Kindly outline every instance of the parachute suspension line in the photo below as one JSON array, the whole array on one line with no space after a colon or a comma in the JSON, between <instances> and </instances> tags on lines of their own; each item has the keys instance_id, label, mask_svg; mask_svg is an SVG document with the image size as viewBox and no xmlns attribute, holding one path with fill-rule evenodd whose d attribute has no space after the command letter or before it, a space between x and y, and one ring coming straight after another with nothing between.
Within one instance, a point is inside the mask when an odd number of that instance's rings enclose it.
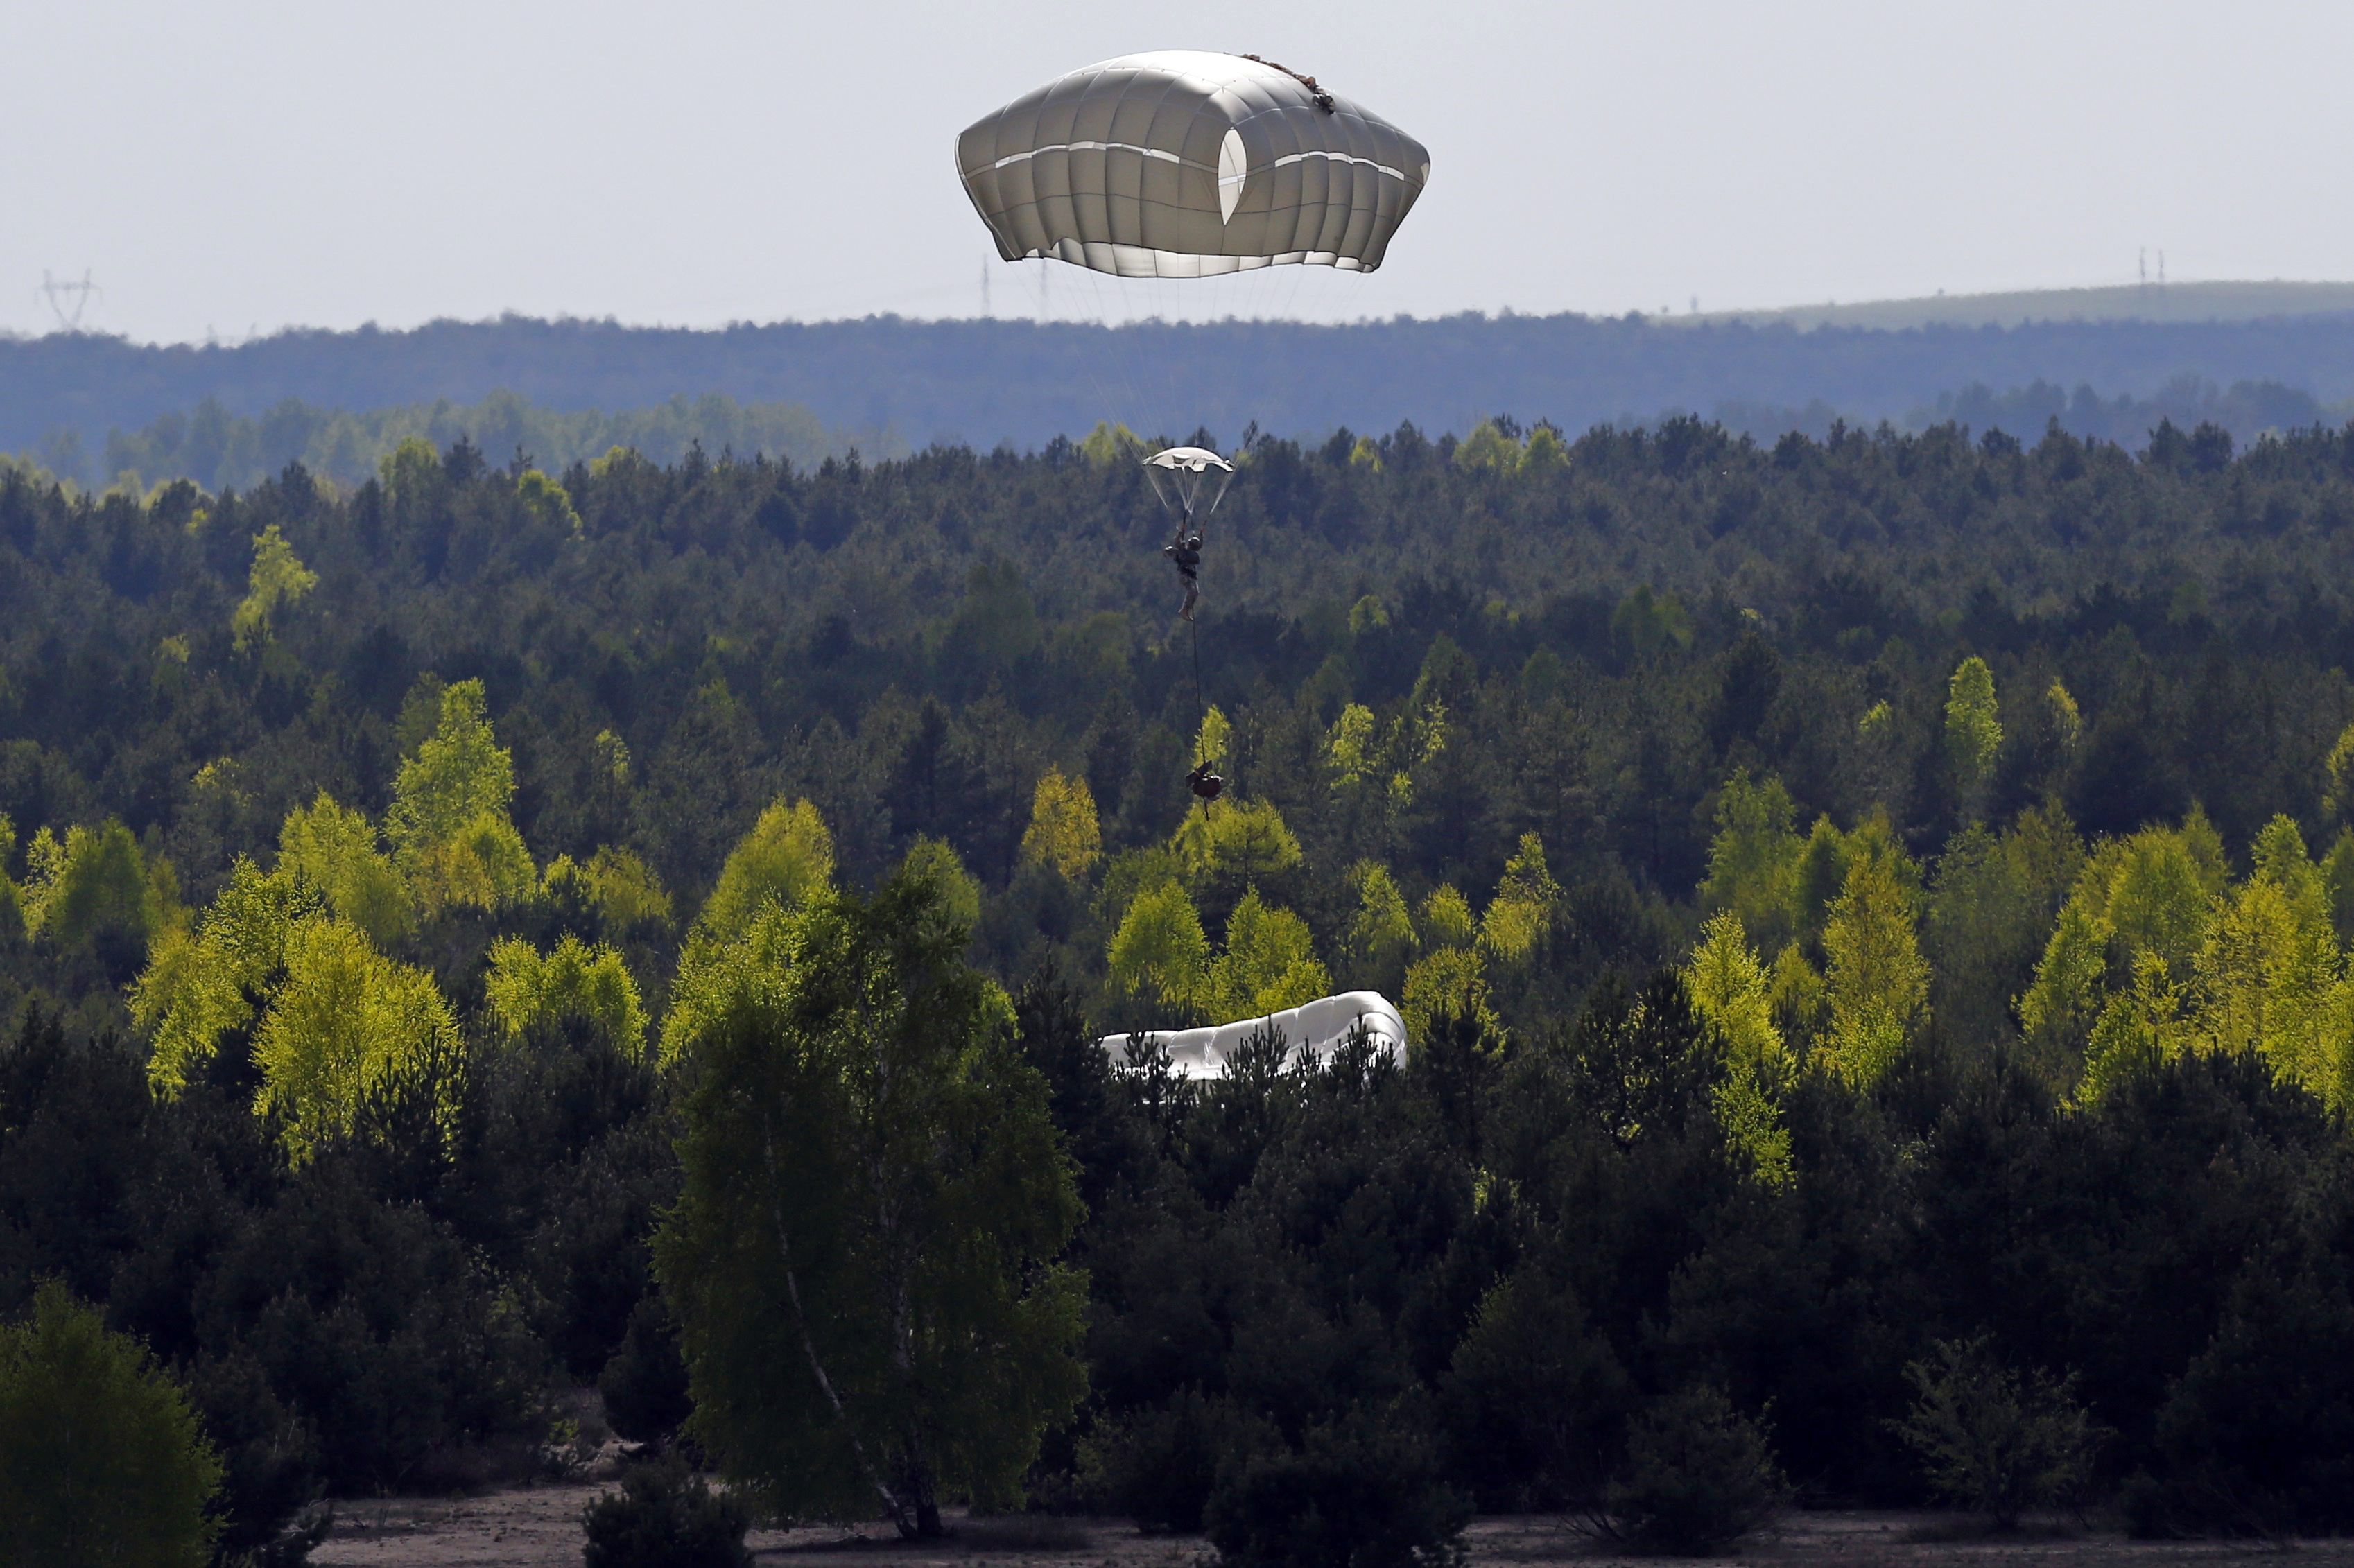
<instances>
[{"instance_id":1,"label":"parachute suspension line","mask_svg":"<svg viewBox=\"0 0 2354 1568\"><path fill-rule=\"evenodd\" d=\"M1197 736L1206 722L1206 706L1204 702L1199 655L1198 620L1188 620L1192 649L1192 663L1197 711Z\"/></svg>"},{"instance_id":2,"label":"parachute suspension line","mask_svg":"<svg viewBox=\"0 0 2354 1568\"><path fill-rule=\"evenodd\" d=\"M1193 775L1186 775L1186 785L1193 793L1193 804L1201 808L1201 825L1206 832L1210 822L1210 800L1214 800L1225 782L1217 776L1217 759L1213 755L1193 760ZM1193 641L1193 744L1201 744L1201 736L1210 724L1210 707L1201 698L1201 621L1186 621L1186 629ZM1196 782L1204 775L1213 781L1213 789L1201 789Z\"/></svg>"}]
</instances>

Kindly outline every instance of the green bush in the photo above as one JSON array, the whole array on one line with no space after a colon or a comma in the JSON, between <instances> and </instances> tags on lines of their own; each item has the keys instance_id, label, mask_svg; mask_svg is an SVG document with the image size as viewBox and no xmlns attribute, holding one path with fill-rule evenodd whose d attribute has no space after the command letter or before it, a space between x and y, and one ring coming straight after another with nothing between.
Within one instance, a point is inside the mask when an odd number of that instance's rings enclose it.
<instances>
[{"instance_id":1,"label":"green bush","mask_svg":"<svg viewBox=\"0 0 2354 1568\"><path fill-rule=\"evenodd\" d=\"M586 1568L746 1568L752 1559L743 1542L749 1522L744 1508L729 1495L716 1492L675 1458L632 1467L623 1474L620 1489L599 1496L584 1511Z\"/></svg>"},{"instance_id":2,"label":"green bush","mask_svg":"<svg viewBox=\"0 0 2354 1568\"><path fill-rule=\"evenodd\" d=\"M221 1481L221 1466L181 1390L134 1339L108 1330L99 1316L53 1282L37 1291L27 1321L0 1330L0 1568L80 1568L120 1563L149 1568L200 1568L208 1561L217 1526L207 1510Z\"/></svg>"},{"instance_id":3,"label":"green bush","mask_svg":"<svg viewBox=\"0 0 2354 1568\"><path fill-rule=\"evenodd\" d=\"M2335 1259L2277 1247L2249 1261L2211 1340L2175 1380L2157 1415L2155 1474L2129 1481L2124 1499L2129 1527L2139 1535L2341 1533L2354 1527L2354 1303L2349 1303L2342 1265Z\"/></svg>"},{"instance_id":4,"label":"green bush","mask_svg":"<svg viewBox=\"0 0 2354 1568\"><path fill-rule=\"evenodd\" d=\"M1591 1330L1575 1292L1532 1262L1488 1290L1441 1385L1440 1408L1455 1476L1472 1489L1483 1509L1589 1507L1598 1499L1624 1428L1630 1384L1605 1337Z\"/></svg>"},{"instance_id":5,"label":"green bush","mask_svg":"<svg viewBox=\"0 0 2354 1568\"><path fill-rule=\"evenodd\" d=\"M1230 1468L1280 1442L1271 1425L1237 1408L1229 1399L1205 1397L1196 1389L1180 1390L1166 1404L1105 1419L1080 1445L1079 1460L1083 1489L1097 1505L1131 1520L1141 1531L1188 1533L1200 1531L1222 1468Z\"/></svg>"},{"instance_id":6,"label":"green bush","mask_svg":"<svg viewBox=\"0 0 2354 1568\"><path fill-rule=\"evenodd\" d=\"M1932 1358L1906 1368L1917 1397L1905 1419L1890 1424L1920 1457L1933 1489L1953 1502L1986 1514L2002 1528L2013 1527L2025 1508L2056 1503L2073 1496L2087 1478L2100 1435L2073 1394L2073 1378L2055 1381L2041 1372L2027 1380L1997 1361L1984 1335L1965 1342L1938 1341Z\"/></svg>"},{"instance_id":7,"label":"green bush","mask_svg":"<svg viewBox=\"0 0 2354 1568\"><path fill-rule=\"evenodd\" d=\"M1656 1403L1638 1418L1630 1434L1626 1467L1606 1491L1605 1531L1636 1551L1698 1555L1728 1545L1771 1521L1787 1501L1787 1488L1761 1427L1735 1411L1721 1391L1703 1386L1681 1391Z\"/></svg>"},{"instance_id":8,"label":"green bush","mask_svg":"<svg viewBox=\"0 0 2354 1568\"><path fill-rule=\"evenodd\" d=\"M1418 1415L1395 1409L1380 1417L1360 1409L1338 1422L1311 1427L1299 1448L1280 1447L1224 1467L1206 1510L1206 1529L1226 1568L1453 1568L1465 1558L1459 1536L1469 1514L1467 1502L1445 1484Z\"/></svg>"},{"instance_id":9,"label":"green bush","mask_svg":"<svg viewBox=\"0 0 2354 1568\"><path fill-rule=\"evenodd\" d=\"M674 1435L692 1410L687 1374L675 1328L659 1294L650 1291L632 1311L623 1340L600 1372L598 1384L610 1425L624 1439L659 1445Z\"/></svg>"}]
</instances>

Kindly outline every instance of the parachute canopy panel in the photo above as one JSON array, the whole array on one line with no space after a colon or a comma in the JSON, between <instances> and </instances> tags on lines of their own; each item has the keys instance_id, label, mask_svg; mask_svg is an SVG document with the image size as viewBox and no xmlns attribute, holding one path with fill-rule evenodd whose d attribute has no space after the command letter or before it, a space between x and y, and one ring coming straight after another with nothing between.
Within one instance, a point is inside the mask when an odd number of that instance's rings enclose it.
<instances>
[{"instance_id":1,"label":"parachute canopy panel","mask_svg":"<svg viewBox=\"0 0 2354 1568\"><path fill-rule=\"evenodd\" d=\"M965 187L1007 261L1047 257L1123 277L1193 278L1297 263L1373 271L1428 180L1429 158L1424 145L1379 117L1280 65L1209 51L1161 50L1119 57L1073 72L981 119L959 138L957 163Z\"/></svg>"},{"instance_id":2,"label":"parachute canopy panel","mask_svg":"<svg viewBox=\"0 0 2354 1568\"><path fill-rule=\"evenodd\" d=\"M1197 474L1213 468L1231 474L1233 465L1218 454L1206 449L1187 446L1171 448L1156 453L1145 460L1147 467L1173 470L1182 470Z\"/></svg>"},{"instance_id":3,"label":"parachute canopy panel","mask_svg":"<svg viewBox=\"0 0 2354 1568\"><path fill-rule=\"evenodd\" d=\"M1208 496L1207 514L1214 513L1235 471L1232 464L1218 454L1204 448L1187 446L1166 449L1144 460L1145 471L1162 504L1183 522L1190 524L1202 505L1204 495Z\"/></svg>"},{"instance_id":4,"label":"parachute canopy panel","mask_svg":"<svg viewBox=\"0 0 2354 1568\"><path fill-rule=\"evenodd\" d=\"M1306 1054L1322 1064L1361 1025L1375 1050L1403 1062L1407 1047L1405 1026L1397 1009L1377 991L1355 991L1318 999L1295 1009L1211 1027L1105 1036L1098 1044L1117 1063L1134 1060L1134 1053L1163 1046L1178 1076L1210 1080L1224 1076L1230 1059L1253 1034L1265 1029L1279 1035L1285 1044L1284 1065L1290 1066Z\"/></svg>"}]
</instances>

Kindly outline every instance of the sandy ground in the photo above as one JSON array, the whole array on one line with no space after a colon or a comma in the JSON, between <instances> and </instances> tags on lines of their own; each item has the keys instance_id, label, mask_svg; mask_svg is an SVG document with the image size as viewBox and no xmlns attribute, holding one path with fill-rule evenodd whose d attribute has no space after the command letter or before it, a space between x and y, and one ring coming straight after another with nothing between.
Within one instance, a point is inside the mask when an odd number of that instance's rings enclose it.
<instances>
[{"instance_id":1,"label":"sandy ground","mask_svg":"<svg viewBox=\"0 0 2354 1568\"><path fill-rule=\"evenodd\" d=\"M2354 1540L2255 1543L2126 1542L2110 1531L2073 1529L1987 1540L1914 1539L1951 1524L1948 1520L1913 1513L1792 1513L1780 1528L1718 1561L1946 1565L1952 1568L2022 1568L2032 1563L2080 1568L2147 1564L2154 1568L2245 1563L2293 1552L2298 1564L2354 1564ZM577 1568L582 1558L581 1510L602 1489L586 1484L541 1486L465 1499L395 1499L339 1504L334 1533L313 1556L314 1563L365 1568L414 1568L440 1564L508 1568ZM893 1541L886 1526L754 1531L749 1542L761 1563L803 1568L1196 1568L1214 1555L1198 1538L1146 1537L1116 1520L953 1521L959 1532L942 1542L914 1548ZM1619 1562L1553 1518L1478 1520L1466 1536L1472 1564L1496 1568L1556 1562L1600 1565Z\"/></svg>"}]
</instances>

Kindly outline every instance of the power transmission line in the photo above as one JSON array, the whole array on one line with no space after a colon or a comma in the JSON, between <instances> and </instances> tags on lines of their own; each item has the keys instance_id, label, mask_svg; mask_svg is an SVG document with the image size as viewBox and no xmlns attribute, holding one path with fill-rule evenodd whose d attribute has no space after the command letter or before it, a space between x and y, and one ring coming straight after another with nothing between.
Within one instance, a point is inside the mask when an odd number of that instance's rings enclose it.
<instances>
[{"instance_id":1,"label":"power transmission line","mask_svg":"<svg viewBox=\"0 0 2354 1568\"><path fill-rule=\"evenodd\" d=\"M92 296L104 293L92 281L90 271L88 268L79 281L56 280L46 269L37 297L46 302L58 320L60 330L78 334L82 317Z\"/></svg>"}]
</instances>

